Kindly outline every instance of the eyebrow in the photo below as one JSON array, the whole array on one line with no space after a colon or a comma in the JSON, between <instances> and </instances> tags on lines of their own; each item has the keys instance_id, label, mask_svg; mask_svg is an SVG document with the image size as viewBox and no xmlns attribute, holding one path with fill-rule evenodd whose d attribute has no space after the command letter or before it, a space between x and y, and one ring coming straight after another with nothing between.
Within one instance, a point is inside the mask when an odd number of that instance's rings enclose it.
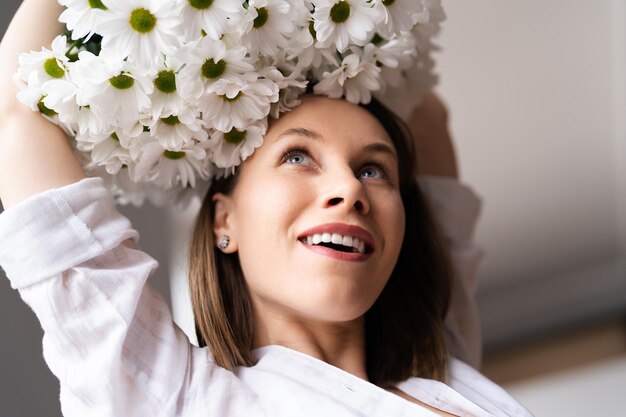
<instances>
[{"instance_id":1,"label":"eyebrow","mask_svg":"<svg viewBox=\"0 0 626 417\"><path fill-rule=\"evenodd\" d=\"M314 140L320 140L324 137L320 134L314 130L301 127L296 128L291 128L286 130L279 135L273 142L275 142L283 138L283 137L295 135ZM386 153L390 155L397 160L397 156L396 152L392 147L385 143L381 142L374 142L376 143L371 143L364 146L362 150L379 153Z\"/></svg>"},{"instance_id":2,"label":"eyebrow","mask_svg":"<svg viewBox=\"0 0 626 417\"><path fill-rule=\"evenodd\" d=\"M299 127L297 128L291 128L286 130L279 135L274 141L275 142L284 137L287 136L295 135L317 140L321 139L323 137L319 133L313 130L305 128Z\"/></svg>"}]
</instances>

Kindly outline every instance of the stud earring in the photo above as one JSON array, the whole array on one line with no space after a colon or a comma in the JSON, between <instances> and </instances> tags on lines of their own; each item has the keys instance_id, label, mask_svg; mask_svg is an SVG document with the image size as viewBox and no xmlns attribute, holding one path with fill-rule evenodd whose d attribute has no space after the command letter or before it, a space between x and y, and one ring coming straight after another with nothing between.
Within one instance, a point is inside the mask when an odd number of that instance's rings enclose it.
<instances>
[{"instance_id":1,"label":"stud earring","mask_svg":"<svg viewBox=\"0 0 626 417\"><path fill-rule=\"evenodd\" d=\"M227 235L222 235L219 242L218 246L221 251L225 250L228 246L230 242L230 237Z\"/></svg>"}]
</instances>

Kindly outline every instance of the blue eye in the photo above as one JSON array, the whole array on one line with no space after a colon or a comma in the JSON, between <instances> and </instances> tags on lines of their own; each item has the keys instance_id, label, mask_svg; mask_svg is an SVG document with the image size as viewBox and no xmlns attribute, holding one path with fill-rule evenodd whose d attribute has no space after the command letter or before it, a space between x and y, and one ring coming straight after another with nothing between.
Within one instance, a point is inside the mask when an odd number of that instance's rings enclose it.
<instances>
[{"instance_id":1,"label":"blue eye","mask_svg":"<svg viewBox=\"0 0 626 417\"><path fill-rule=\"evenodd\" d=\"M310 161L310 157L307 151L303 149L289 149L284 155L282 159L283 163L286 163L296 165L306 164Z\"/></svg>"},{"instance_id":2,"label":"blue eye","mask_svg":"<svg viewBox=\"0 0 626 417\"><path fill-rule=\"evenodd\" d=\"M375 165L366 165L360 172L359 176L362 178L385 178L386 176L385 170L379 166Z\"/></svg>"},{"instance_id":3,"label":"blue eye","mask_svg":"<svg viewBox=\"0 0 626 417\"><path fill-rule=\"evenodd\" d=\"M293 154L287 158L287 162L293 164L299 164L304 162L305 160L305 156L302 154Z\"/></svg>"}]
</instances>

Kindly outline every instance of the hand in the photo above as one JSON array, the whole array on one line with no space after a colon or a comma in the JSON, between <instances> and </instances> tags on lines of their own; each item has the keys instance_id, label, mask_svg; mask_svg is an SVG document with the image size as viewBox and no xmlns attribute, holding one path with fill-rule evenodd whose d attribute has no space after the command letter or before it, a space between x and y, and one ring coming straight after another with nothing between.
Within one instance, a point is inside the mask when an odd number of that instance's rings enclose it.
<instances>
[{"instance_id":1,"label":"hand","mask_svg":"<svg viewBox=\"0 0 626 417\"><path fill-rule=\"evenodd\" d=\"M458 170L455 152L448 126L448 113L446 107L435 93L431 92L424 97L420 105L414 109L408 122L409 127L414 138L416 157L416 172L417 176L425 175L458 178Z\"/></svg>"}]
</instances>

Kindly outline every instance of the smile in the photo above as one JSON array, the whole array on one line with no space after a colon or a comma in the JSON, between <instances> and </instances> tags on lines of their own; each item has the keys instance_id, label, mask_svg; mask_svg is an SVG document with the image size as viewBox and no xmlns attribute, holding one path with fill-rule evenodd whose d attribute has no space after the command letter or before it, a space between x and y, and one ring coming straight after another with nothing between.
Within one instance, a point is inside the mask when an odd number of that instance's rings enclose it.
<instances>
[{"instance_id":1,"label":"smile","mask_svg":"<svg viewBox=\"0 0 626 417\"><path fill-rule=\"evenodd\" d=\"M307 245L317 245L329 248L341 252L356 253L365 254L366 246L364 242L358 238L353 236L346 236L336 233L327 233L319 233L307 236L300 239L301 242Z\"/></svg>"},{"instance_id":2,"label":"smile","mask_svg":"<svg viewBox=\"0 0 626 417\"><path fill-rule=\"evenodd\" d=\"M329 223L312 228L301 234L298 239L306 248L320 254L343 260L363 260L368 258L374 251L374 242L371 234L362 227L340 223Z\"/></svg>"}]
</instances>

